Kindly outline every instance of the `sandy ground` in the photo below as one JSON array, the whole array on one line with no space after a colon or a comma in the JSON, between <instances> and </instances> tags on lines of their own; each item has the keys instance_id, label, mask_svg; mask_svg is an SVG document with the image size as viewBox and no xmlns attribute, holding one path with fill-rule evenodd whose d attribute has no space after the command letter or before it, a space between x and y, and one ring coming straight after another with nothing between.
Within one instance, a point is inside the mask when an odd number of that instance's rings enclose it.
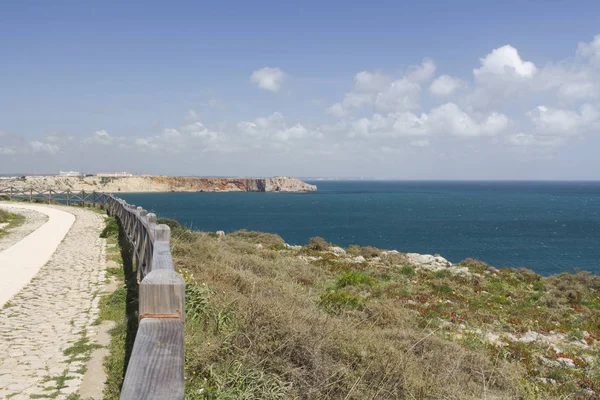
<instances>
[{"instance_id":1,"label":"sandy ground","mask_svg":"<svg viewBox=\"0 0 600 400\"><path fill-rule=\"evenodd\" d=\"M32 279L53 254L75 221L74 215L67 212L45 206L13 204L1 204L0 207L7 210L28 210L37 212L48 216L48 221L13 245L0 252L0 308Z\"/></svg>"},{"instance_id":2,"label":"sandy ground","mask_svg":"<svg viewBox=\"0 0 600 400\"><path fill-rule=\"evenodd\" d=\"M9 209L11 213L23 215L26 219L23 224L15 228L10 229L9 234L0 238L0 252L10 247L24 238L43 224L49 220L47 215L30 209L14 208ZM3 208L3 204L4 203L0 203L0 208ZM9 207L4 207L7 211Z\"/></svg>"},{"instance_id":3,"label":"sandy ground","mask_svg":"<svg viewBox=\"0 0 600 400\"><path fill-rule=\"evenodd\" d=\"M48 221L17 243L0 253L0 293L4 307L0 308L0 399L25 400L32 398L52 398L63 400L78 392L82 384L85 362L83 358L85 354L73 346L79 343L95 343L98 327L93 323L98 319L101 291L105 285L105 240L98 237L105 224L103 215L76 207L9 204L18 207L43 213L48 216ZM5 202L0 207L7 207Z\"/></svg>"}]
</instances>

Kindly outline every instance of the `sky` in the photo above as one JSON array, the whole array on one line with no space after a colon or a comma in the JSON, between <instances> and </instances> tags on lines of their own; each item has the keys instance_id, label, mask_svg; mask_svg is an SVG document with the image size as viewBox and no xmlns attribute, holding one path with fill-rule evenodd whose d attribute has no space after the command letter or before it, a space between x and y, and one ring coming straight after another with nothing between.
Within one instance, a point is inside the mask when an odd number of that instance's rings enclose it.
<instances>
[{"instance_id":1,"label":"sky","mask_svg":"<svg viewBox=\"0 0 600 400\"><path fill-rule=\"evenodd\" d=\"M321 1L284 2L280 1L162 1L46 2L25 0L3 4L0 14L0 174L119 171L147 174L215 176L264 176L287 175L305 177L397 179L600 179L600 1L539 1Z\"/></svg>"}]
</instances>

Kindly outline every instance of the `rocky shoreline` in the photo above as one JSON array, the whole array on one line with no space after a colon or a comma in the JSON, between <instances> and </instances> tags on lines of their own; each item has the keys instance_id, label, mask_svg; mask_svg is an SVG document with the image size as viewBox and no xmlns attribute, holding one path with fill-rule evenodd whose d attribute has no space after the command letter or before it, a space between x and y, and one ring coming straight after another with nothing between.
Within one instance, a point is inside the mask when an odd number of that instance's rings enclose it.
<instances>
[{"instance_id":1,"label":"rocky shoreline","mask_svg":"<svg viewBox=\"0 0 600 400\"><path fill-rule=\"evenodd\" d=\"M44 176L42 177L29 177L2 179L0 183L3 187L12 186L22 188L30 188L40 191L47 190L64 191L69 189L73 191L130 192L262 192L315 192L318 187L306 183L296 178L290 177L250 178L214 178L192 177L158 176L110 177L85 176L77 177Z\"/></svg>"}]
</instances>

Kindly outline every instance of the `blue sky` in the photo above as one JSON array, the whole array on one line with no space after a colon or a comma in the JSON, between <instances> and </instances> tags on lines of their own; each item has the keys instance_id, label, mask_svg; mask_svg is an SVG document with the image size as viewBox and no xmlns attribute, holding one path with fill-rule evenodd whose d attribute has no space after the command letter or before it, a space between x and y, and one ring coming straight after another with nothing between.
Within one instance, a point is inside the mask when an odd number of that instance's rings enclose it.
<instances>
[{"instance_id":1,"label":"blue sky","mask_svg":"<svg viewBox=\"0 0 600 400\"><path fill-rule=\"evenodd\" d=\"M365 177L396 179L596 179L600 164L596 151L600 144L600 2L533 1L381 2L136 2L19 2L3 4L0 22L0 173L69 170L88 172L111 169L158 174L262 176L287 174L300 176Z\"/></svg>"}]
</instances>

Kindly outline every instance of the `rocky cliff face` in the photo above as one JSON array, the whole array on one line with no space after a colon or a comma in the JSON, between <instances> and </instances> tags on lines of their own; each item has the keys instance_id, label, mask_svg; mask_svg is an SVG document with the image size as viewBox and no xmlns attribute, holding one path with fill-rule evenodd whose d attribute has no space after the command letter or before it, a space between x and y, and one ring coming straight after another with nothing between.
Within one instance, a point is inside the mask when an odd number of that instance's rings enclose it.
<instances>
[{"instance_id":1,"label":"rocky cliff face","mask_svg":"<svg viewBox=\"0 0 600 400\"><path fill-rule=\"evenodd\" d=\"M64 191L68 189L75 191L131 192L312 192L317 190L317 186L308 184L298 179L290 177L258 178L205 178L161 176L140 176L117 178L83 177L60 177L51 176L47 177L28 177L24 179L0 179L0 186L5 187L9 186L31 188L38 190L47 190Z\"/></svg>"}]
</instances>

